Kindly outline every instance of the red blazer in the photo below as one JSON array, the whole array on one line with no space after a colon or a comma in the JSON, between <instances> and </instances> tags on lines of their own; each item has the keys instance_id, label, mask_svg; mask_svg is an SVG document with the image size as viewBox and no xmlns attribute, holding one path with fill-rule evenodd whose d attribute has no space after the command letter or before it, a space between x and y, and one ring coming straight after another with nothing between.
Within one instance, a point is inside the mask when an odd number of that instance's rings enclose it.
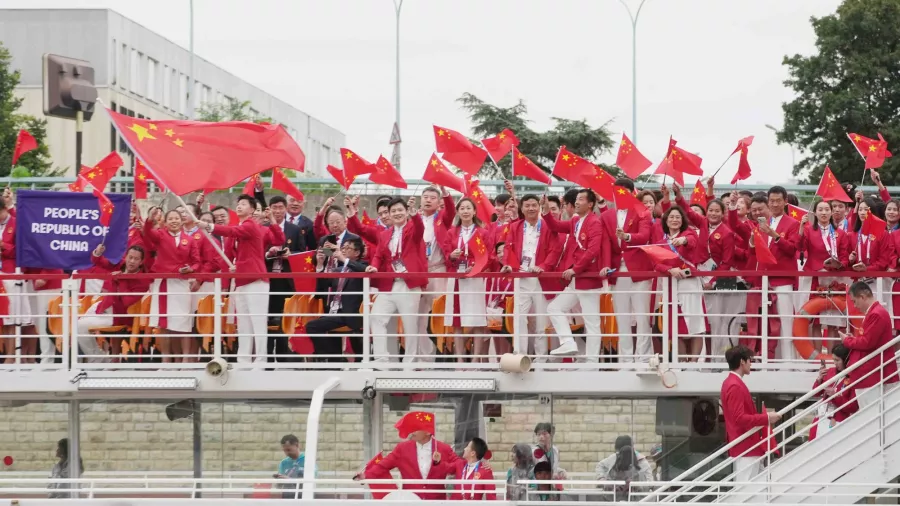
<instances>
[{"instance_id":1,"label":"red blazer","mask_svg":"<svg viewBox=\"0 0 900 506\"><path fill-rule=\"evenodd\" d=\"M798 271L797 258L797 248L799 241L799 222L785 213L781 218L775 230L781 238L777 243L773 240L767 245L777 261L777 264L770 269L777 271ZM774 277L770 278L770 285L773 287L792 285L796 285L796 277L787 276L789 277Z\"/></svg>"},{"instance_id":2,"label":"red blazer","mask_svg":"<svg viewBox=\"0 0 900 506\"><path fill-rule=\"evenodd\" d=\"M709 227L708 222L705 216L694 211L690 206L683 196L678 196L675 201L678 206L685 210L690 225L697 228L697 234L700 246L709 244ZM692 257L686 257L696 265L699 265L707 261L710 257L710 252L708 247L699 247L694 249ZM670 201L661 201L661 207L664 213L671 206Z\"/></svg>"},{"instance_id":3,"label":"red blazer","mask_svg":"<svg viewBox=\"0 0 900 506\"><path fill-rule=\"evenodd\" d=\"M743 380L736 374L729 372L721 388L721 399L726 427L726 438L729 443L738 438L751 429L758 427L762 428L768 425L768 417L766 413L757 413L756 408L749 390ZM729 450L729 457L755 457L764 455L767 450L766 444L763 440L764 430L759 430ZM749 448L754 448L744 454Z\"/></svg>"},{"instance_id":4,"label":"red blazer","mask_svg":"<svg viewBox=\"0 0 900 506\"><path fill-rule=\"evenodd\" d=\"M715 270L722 271L727 271L732 269L735 265L735 245L737 238L734 232L724 223L720 223L710 235L708 226L707 225L708 243L705 243L701 239L700 244L701 249L706 244L710 256L716 264Z\"/></svg>"},{"instance_id":5,"label":"red blazer","mask_svg":"<svg viewBox=\"0 0 900 506\"><path fill-rule=\"evenodd\" d=\"M258 278L235 279L235 287L246 285L258 280L264 280L267 272L264 257L264 242L269 231L278 244L284 244L285 239L283 232L278 224L271 224L268 231L252 219L248 218L236 226L215 225L212 234L225 237L225 251L227 256L232 259L235 265L235 272L259 274Z\"/></svg>"},{"instance_id":6,"label":"red blazer","mask_svg":"<svg viewBox=\"0 0 900 506\"><path fill-rule=\"evenodd\" d=\"M824 262L831 257L822 238L821 230L814 230L810 224L805 227L797 248L805 254L806 261L804 265L804 271L820 271L825 270ZM837 247L836 257L841 264L840 268L827 270L841 270L848 267L849 263L850 243L847 234L843 231L839 229L835 229L835 240Z\"/></svg>"},{"instance_id":7,"label":"red blazer","mask_svg":"<svg viewBox=\"0 0 900 506\"><path fill-rule=\"evenodd\" d=\"M350 232L360 236L364 241L366 249L365 259L370 263L376 253L379 240L382 233L390 227L385 227L381 225L366 225L362 223L357 216L351 216L347 222L347 230Z\"/></svg>"},{"instance_id":8,"label":"red blazer","mask_svg":"<svg viewBox=\"0 0 900 506\"><path fill-rule=\"evenodd\" d=\"M553 232L545 222L539 222L540 226L535 257L531 264L538 267L547 272L556 272L560 259L566 235L561 236ZM521 263L524 234L525 220L518 220L511 225L505 244L503 265L509 265L512 258L518 259ZM553 278L546 277L539 280L541 287L545 292L545 298L552 299L558 291L562 289L558 280Z\"/></svg>"},{"instance_id":9,"label":"red blazer","mask_svg":"<svg viewBox=\"0 0 900 506\"><path fill-rule=\"evenodd\" d=\"M314 219L313 230L315 237L324 237L330 234L328 227L324 224L324 216L322 212L317 213Z\"/></svg>"},{"instance_id":10,"label":"red blazer","mask_svg":"<svg viewBox=\"0 0 900 506\"><path fill-rule=\"evenodd\" d=\"M470 239L468 245L469 255L467 259L465 255L466 245L462 245L463 255L457 260L451 260L447 254L448 268L451 272L457 272L459 265L464 258L469 265L475 261L475 254L473 250L476 238L481 238L481 241L485 243L487 248L486 253L489 259L483 272L488 272L492 270L492 267L496 267L496 260L494 250L494 244L489 232L483 227L476 226ZM451 247L450 253L460 246L459 245L461 226L454 226L448 231L447 242Z\"/></svg>"},{"instance_id":11,"label":"red blazer","mask_svg":"<svg viewBox=\"0 0 900 506\"><path fill-rule=\"evenodd\" d=\"M676 238L687 238L687 244L682 246L676 246L675 249L683 258L689 261L694 257L694 250L699 247L699 241L697 232L689 228L677 235ZM690 269L696 272L696 265L689 265L682 261L680 257L659 262L654 263L654 268L657 272L664 273L668 273L669 269L675 268Z\"/></svg>"},{"instance_id":12,"label":"red blazer","mask_svg":"<svg viewBox=\"0 0 900 506\"><path fill-rule=\"evenodd\" d=\"M892 337L892 327L889 314L880 303L876 301L865 314L860 335L844 337L842 343L851 350L847 363L848 367L863 359L868 355L890 341ZM853 386L856 390L875 386L881 383L882 373L885 379L885 383L894 383L898 381L895 354L895 350L889 348L882 353L880 357L875 357L867 361L848 375L852 383L859 379L861 380ZM877 371L864 378L867 373L880 368L882 364L886 364L881 371Z\"/></svg>"},{"instance_id":13,"label":"red blazer","mask_svg":"<svg viewBox=\"0 0 900 506\"><path fill-rule=\"evenodd\" d=\"M402 230L400 259L409 273L428 273L428 262L425 254L426 248L424 241L424 225L421 215L415 213L408 221ZM393 256L390 247L391 238L394 231L393 226L383 231L379 239L377 250L371 265L382 272L393 272L392 260ZM406 283L409 288L425 288L428 284L428 275L405 278ZM388 292L392 290L393 280L389 278L373 279L373 286L383 292Z\"/></svg>"},{"instance_id":14,"label":"red blazer","mask_svg":"<svg viewBox=\"0 0 900 506\"><path fill-rule=\"evenodd\" d=\"M474 483L483 481L489 482L494 479L493 472L489 469L485 469L481 466L467 478L465 472L467 462L461 458L454 462L453 468L448 469L448 474L453 475L455 479L468 479L469 482L465 484L454 484L453 487L456 492L450 496L450 500L496 500L495 485L488 483Z\"/></svg>"},{"instance_id":15,"label":"red blazer","mask_svg":"<svg viewBox=\"0 0 900 506\"><path fill-rule=\"evenodd\" d=\"M97 307L96 313L101 314L111 307L113 311L113 325L129 325L134 319L126 314L128 307L140 301L145 293L149 291L151 279L120 279L116 276L104 281L102 289L103 297ZM94 265L110 272L118 269L103 256L98 257L92 254L91 258Z\"/></svg>"},{"instance_id":16,"label":"red blazer","mask_svg":"<svg viewBox=\"0 0 900 506\"><path fill-rule=\"evenodd\" d=\"M859 410L855 395L855 390L852 388L847 388L851 382L850 377L845 377L844 380L832 386L838 391L831 401L834 405L839 407L834 413L834 418L836 422L841 422ZM835 367L832 367L827 370L823 381L816 380L812 388L815 389L821 384L828 381L835 376L837 372ZM824 400L828 397L823 391L819 397Z\"/></svg>"},{"instance_id":17,"label":"red blazer","mask_svg":"<svg viewBox=\"0 0 900 506\"><path fill-rule=\"evenodd\" d=\"M900 263L900 234L896 231L889 231L887 235L890 239L892 243L894 251L899 254L894 259L894 263L888 266L890 268L897 268Z\"/></svg>"},{"instance_id":18,"label":"red blazer","mask_svg":"<svg viewBox=\"0 0 900 506\"><path fill-rule=\"evenodd\" d=\"M848 232L848 237L850 252L856 254L857 260L847 265L851 268L854 263L862 262L866 266L866 270L879 271L885 271L889 267L897 264L897 254L894 248L893 241L886 232L881 238L869 237L867 242L872 244L868 245L860 241L860 232Z\"/></svg>"},{"instance_id":19,"label":"red blazer","mask_svg":"<svg viewBox=\"0 0 900 506\"><path fill-rule=\"evenodd\" d=\"M610 266L610 255L609 242L601 236L603 228L600 217L593 213L589 213L583 218L584 224L579 228L577 220L558 221L548 212L543 217L547 225L553 232L570 234L570 238L566 243L566 248L572 251L571 256L565 255L566 260L570 258L572 262L565 262L558 265L561 270L573 269L576 275L584 273L598 273L602 268ZM603 288L603 278L597 277L575 277L575 289L586 290ZM576 229L579 235L575 237Z\"/></svg>"},{"instance_id":20,"label":"red blazer","mask_svg":"<svg viewBox=\"0 0 900 506\"><path fill-rule=\"evenodd\" d=\"M166 229L155 229L152 221L148 219L145 223L143 231L143 237L149 249L157 253L151 273L176 273L183 267L187 266L192 268L195 273L200 267L200 258L195 241L183 230L176 246L175 239Z\"/></svg>"},{"instance_id":21,"label":"red blazer","mask_svg":"<svg viewBox=\"0 0 900 506\"><path fill-rule=\"evenodd\" d=\"M616 236L618 210L610 210L601 214L600 218L610 253L610 262L604 265L618 270L623 257L629 272L649 272L653 271L652 263L649 257L642 251L637 248L628 248L634 246L650 244L651 234L651 215L645 212L639 214L633 209L627 210L625 223L623 230L631 235L629 243L624 241L620 244ZM647 276L632 276L633 281L638 282L651 278ZM614 278L611 283L616 283Z\"/></svg>"},{"instance_id":22,"label":"red blazer","mask_svg":"<svg viewBox=\"0 0 900 506\"><path fill-rule=\"evenodd\" d=\"M441 462L436 466L433 462L427 477L422 477L418 464L416 443L410 439L400 443L386 456L380 461L373 464L365 474L367 479L381 479L384 474L396 469L400 472L401 478L410 480L431 479L435 480L446 479L450 469L455 468L456 462L461 460L448 444L435 440L435 448L441 455ZM446 486L438 484L402 484L402 490L435 490L444 491ZM447 494L439 492L435 493L418 492L419 497L424 500L447 500Z\"/></svg>"},{"instance_id":23,"label":"red blazer","mask_svg":"<svg viewBox=\"0 0 900 506\"><path fill-rule=\"evenodd\" d=\"M198 230L189 236L195 243L197 248L200 261L200 268L198 272L203 273L209 273L228 272L228 266L220 254L209 240L204 235L202 231ZM213 236L213 241L219 241L220 246L224 249L224 242Z\"/></svg>"},{"instance_id":24,"label":"red blazer","mask_svg":"<svg viewBox=\"0 0 900 506\"><path fill-rule=\"evenodd\" d=\"M456 216L455 203L451 195L443 197L444 206L444 210L438 210L432 217L427 217L420 213L424 225L424 220L430 219L434 221L434 225L435 241L436 245L442 249L448 269L450 268L449 255L455 248L455 243L451 244L449 238L448 233L453 224L454 219Z\"/></svg>"},{"instance_id":25,"label":"red blazer","mask_svg":"<svg viewBox=\"0 0 900 506\"><path fill-rule=\"evenodd\" d=\"M15 239L16 219L12 213L10 213L7 223L0 238L0 261L2 261L2 265L0 265L0 272L11 274L15 273L16 267L16 256Z\"/></svg>"}]
</instances>

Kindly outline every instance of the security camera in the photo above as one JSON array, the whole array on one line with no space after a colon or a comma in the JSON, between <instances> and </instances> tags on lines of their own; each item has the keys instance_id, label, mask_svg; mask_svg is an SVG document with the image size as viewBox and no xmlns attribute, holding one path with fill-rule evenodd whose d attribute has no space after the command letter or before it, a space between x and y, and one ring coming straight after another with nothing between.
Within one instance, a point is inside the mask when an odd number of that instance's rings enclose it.
<instances>
[{"instance_id":1,"label":"security camera","mask_svg":"<svg viewBox=\"0 0 900 506\"><path fill-rule=\"evenodd\" d=\"M206 373L213 377L219 377L227 373L228 364L224 359L220 358L215 358L206 364Z\"/></svg>"},{"instance_id":2,"label":"security camera","mask_svg":"<svg viewBox=\"0 0 900 506\"><path fill-rule=\"evenodd\" d=\"M531 358L526 355L506 353L502 355L499 364L500 371L508 373L525 373L530 371L532 363Z\"/></svg>"},{"instance_id":3,"label":"security camera","mask_svg":"<svg viewBox=\"0 0 900 506\"><path fill-rule=\"evenodd\" d=\"M376 397L377 393L373 386L367 386L362 389L361 395L364 400L372 400Z\"/></svg>"}]
</instances>

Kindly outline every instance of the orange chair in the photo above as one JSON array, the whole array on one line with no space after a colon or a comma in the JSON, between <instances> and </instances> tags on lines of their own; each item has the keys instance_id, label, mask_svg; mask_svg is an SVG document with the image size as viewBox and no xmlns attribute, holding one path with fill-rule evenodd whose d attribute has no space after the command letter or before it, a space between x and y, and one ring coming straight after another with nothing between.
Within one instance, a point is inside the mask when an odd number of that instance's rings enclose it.
<instances>
[{"instance_id":1,"label":"orange chair","mask_svg":"<svg viewBox=\"0 0 900 506\"><path fill-rule=\"evenodd\" d=\"M452 345L453 337L448 335L445 323L446 299L446 295L442 295L435 298L433 302L430 320L430 325L432 334L436 339L436 346L438 353L452 349Z\"/></svg>"},{"instance_id":2,"label":"orange chair","mask_svg":"<svg viewBox=\"0 0 900 506\"><path fill-rule=\"evenodd\" d=\"M601 330L603 337L601 343L601 350L610 350L617 349L618 345L618 332L612 294L601 294L600 303L601 323Z\"/></svg>"}]
</instances>

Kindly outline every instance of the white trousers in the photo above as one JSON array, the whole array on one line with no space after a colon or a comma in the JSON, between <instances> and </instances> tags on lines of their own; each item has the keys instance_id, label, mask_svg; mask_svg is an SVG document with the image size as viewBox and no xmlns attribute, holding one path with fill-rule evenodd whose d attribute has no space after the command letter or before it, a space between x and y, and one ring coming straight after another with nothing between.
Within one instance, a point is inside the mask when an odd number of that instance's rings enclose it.
<instances>
[{"instance_id":1,"label":"white trousers","mask_svg":"<svg viewBox=\"0 0 900 506\"><path fill-rule=\"evenodd\" d=\"M517 335L514 349L516 353L528 354L531 349L533 355L540 357L548 356L548 340L544 332L547 325L548 302L537 278L520 278L519 283L519 290L516 294L516 301L519 318L515 321L515 330ZM533 331L528 324L529 320L533 322ZM530 313L534 313L533 317L528 318Z\"/></svg>"},{"instance_id":2,"label":"white trousers","mask_svg":"<svg viewBox=\"0 0 900 506\"><path fill-rule=\"evenodd\" d=\"M392 315L398 314L403 324L404 329L419 329L419 317L415 314L418 310L421 297L421 288L410 289L403 280L398 279L394 281L391 292L380 292L376 298L372 308L371 321L370 325L373 338L373 357L376 362L387 362L389 358L387 325ZM405 339L405 350L404 363L413 362L419 353L419 339ZM391 336L390 339L397 340L397 336Z\"/></svg>"},{"instance_id":3,"label":"white trousers","mask_svg":"<svg viewBox=\"0 0 900 506\"><path fill-rule=\"evenodd\" d=\"M716 361L723 361L725 351L737 342L740 323L745 321L745 317L737 315L745 311L746 303L746 295L740 291L712 290L706 293L706 301L711 333L711 348L709 355Z\"/></svg>"},{"instance_id":4,"label":"white trousers","mask_svg":"<svg viewBox=\"0 0 900 506\"><path fill-rule=\"evenodd\" d=\"M650 292L651 284L650 280L635 282L629 277L618 278L612 294L619 338L618 351L620 363L641 362L648 362L653 352L651 333L650 316L645 313L651 312L650 303ZM620 267L620 272L628 272L623 261ZM632 322L636 323L637 334L632 334ZM623 293L625 292L640 292L638 293Z\"/></svg>"},{"instance_id":5,"label":"white trousers","mask_svg":"<svg viewBox=\"0 0 900 506\"><path fill-rule=\"evenodd\" d=\"M550 320L559 338L560 346L564 346L570 343L577 346L569 324L569 312L574 308L576 304L580 304L583 312L585 335L585 362L599 362L599 358L601 343L601 327L599 309L601 290L576 290L574 286L576 280L572 279L567 287L550 302L547 308Z\"/></svg>"},{"instance_id":6,"label":"white trousers","mask_svg":"<svg viewBox=\"0 0 900 506\"><path fill-rule=\"evenodd\" d=\"M776 308L781 324L781 336L778 340L778 344L776 348L775 355L775 360L794 361L798 360L798 356L792 341L792 328L795 311L794 302L794 291L792 285L786 285L772 288L770 289L776 293Z\"/></svg>"},{"instance_id":7,"label":"white trousers","mask_svg":"<svg viewBox=\"0 0 900 506\"><path fill-rule=\"evenodd\" d=\"M735 475L734 481L739 483L742 482L749 482L761 472L763 460L758 457L736 457L733 463Z\"/></svg>"},{"instance_id":8,"label":"white trousers","mask_svg":"<svg viewBox=\"0 0 900 506\"><path fill-rule=\"evenodd\" d=\"M432 311L434 301L441 293L446 291L446 279L433 278L429 280L426 292L421 294L418 305L418 317L416 331L418 336L412 336L410 330L405 337L406 347L406 356L410 357L410 361L431 362L435 354L434 344L429 337L427 330L429 318L427 315ZM429 272L446 272L446 268L442 266L433 268ZM410 343L415 340L414 347L416 351L415 355L410 355ZM397 326L395 320L393 326L395 335ZM404 321L404 329L408 328Z\"/></svg>"},{"instance_id":9,"label":"white trousers","mask_svg":"<svg viewBox=\"0 0 900 506\"><path fill-rule=\"evenodd\" d=\"M107 311L101 314L97 314L96 310L100 302L94 304L87 310L85 314L79 317L77 323L77 341L79 346L85 357L83 361L87 363L100 363L109 362L108 353L103 350L97 343L96 336L89 331L93 328L108 327L113 326L114 320L111 307Z\"/></svg>"},{"instance_id":10,"label":"white trousers","mask_svg":"<svg viewBox=\"0 0 900 506\"><path fill-rule=\"evenodd\" d=\"M860 410L864 409L865 407L878 402L882 392L881 385L877 385L872 387L857 389L855 393L857 402ZM884 384L884 390L885 395L892 390L900 386L900 383ZM871 374L874 375L880 375L879 371Z\"/></svg>"},{"instance_id":11,"label":"white trousers","mask_svg":"<svg viewBox=\"0 0 900 506\"><path fill-rule=\"evenodd\" d=\"M267 363L267 355L268 330L267 323L269 282L262 280L258 280L251 283L235 288L233 297L237 323L238 342L237 363L250 363L252 358L252 363Z\"/></svg>"},{"instance_id":12,"label":"white trousers","mask_svg":"<svg viewBox=\"0 0 900 506\"><path fill-rule=\"evenodd\" d=\"M48 328L48 318L47 318L49 303L52 299L60 295L60 292L53 290L36 290L31 297L31 307L34 314L33 320L38 334L41 350L40 363L45 364L52 363L56 351L54 339L49 335Z\"/></svg>"}]
</instances>

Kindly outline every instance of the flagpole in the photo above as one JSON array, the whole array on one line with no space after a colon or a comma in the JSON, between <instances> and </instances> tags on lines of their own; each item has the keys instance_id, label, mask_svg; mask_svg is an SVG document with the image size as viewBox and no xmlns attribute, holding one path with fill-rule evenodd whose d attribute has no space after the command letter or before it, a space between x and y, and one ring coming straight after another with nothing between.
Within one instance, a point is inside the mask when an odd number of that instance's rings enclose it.
<instances>
[{"instance_id":1,"label":"flagpole","mask_svg":"<svg viewBox=\"0 0 900 506\"><path fill-rule=\"evenodd\" d=\"M111 123L119 134L122 140L141 162L147 170L154 176L154 180L165 183L158 175L153 168L140 155L133 147L126 137L120 132L117 123L109 116ZM233 262L228 257L218 242L214 240L209 232L201 228L202 233L230 268L234 267ZM194 221L199 221L182 197L174 192L171 193L175 196L177 200L185 209ZM97 100L109 113L106 104L99 98Z\"/></svg>"},{"instance_id":2,"label":"flagpole","mask_svg":"<svg viewBox=\"0 0 900 506\"><path fill-rule=\"evenodd\" d=\"M733 152L732 152L720 166L714 173L714 174L709 177L714 178L735 153L737 151Z\"/></svg>"}]
</instances>

